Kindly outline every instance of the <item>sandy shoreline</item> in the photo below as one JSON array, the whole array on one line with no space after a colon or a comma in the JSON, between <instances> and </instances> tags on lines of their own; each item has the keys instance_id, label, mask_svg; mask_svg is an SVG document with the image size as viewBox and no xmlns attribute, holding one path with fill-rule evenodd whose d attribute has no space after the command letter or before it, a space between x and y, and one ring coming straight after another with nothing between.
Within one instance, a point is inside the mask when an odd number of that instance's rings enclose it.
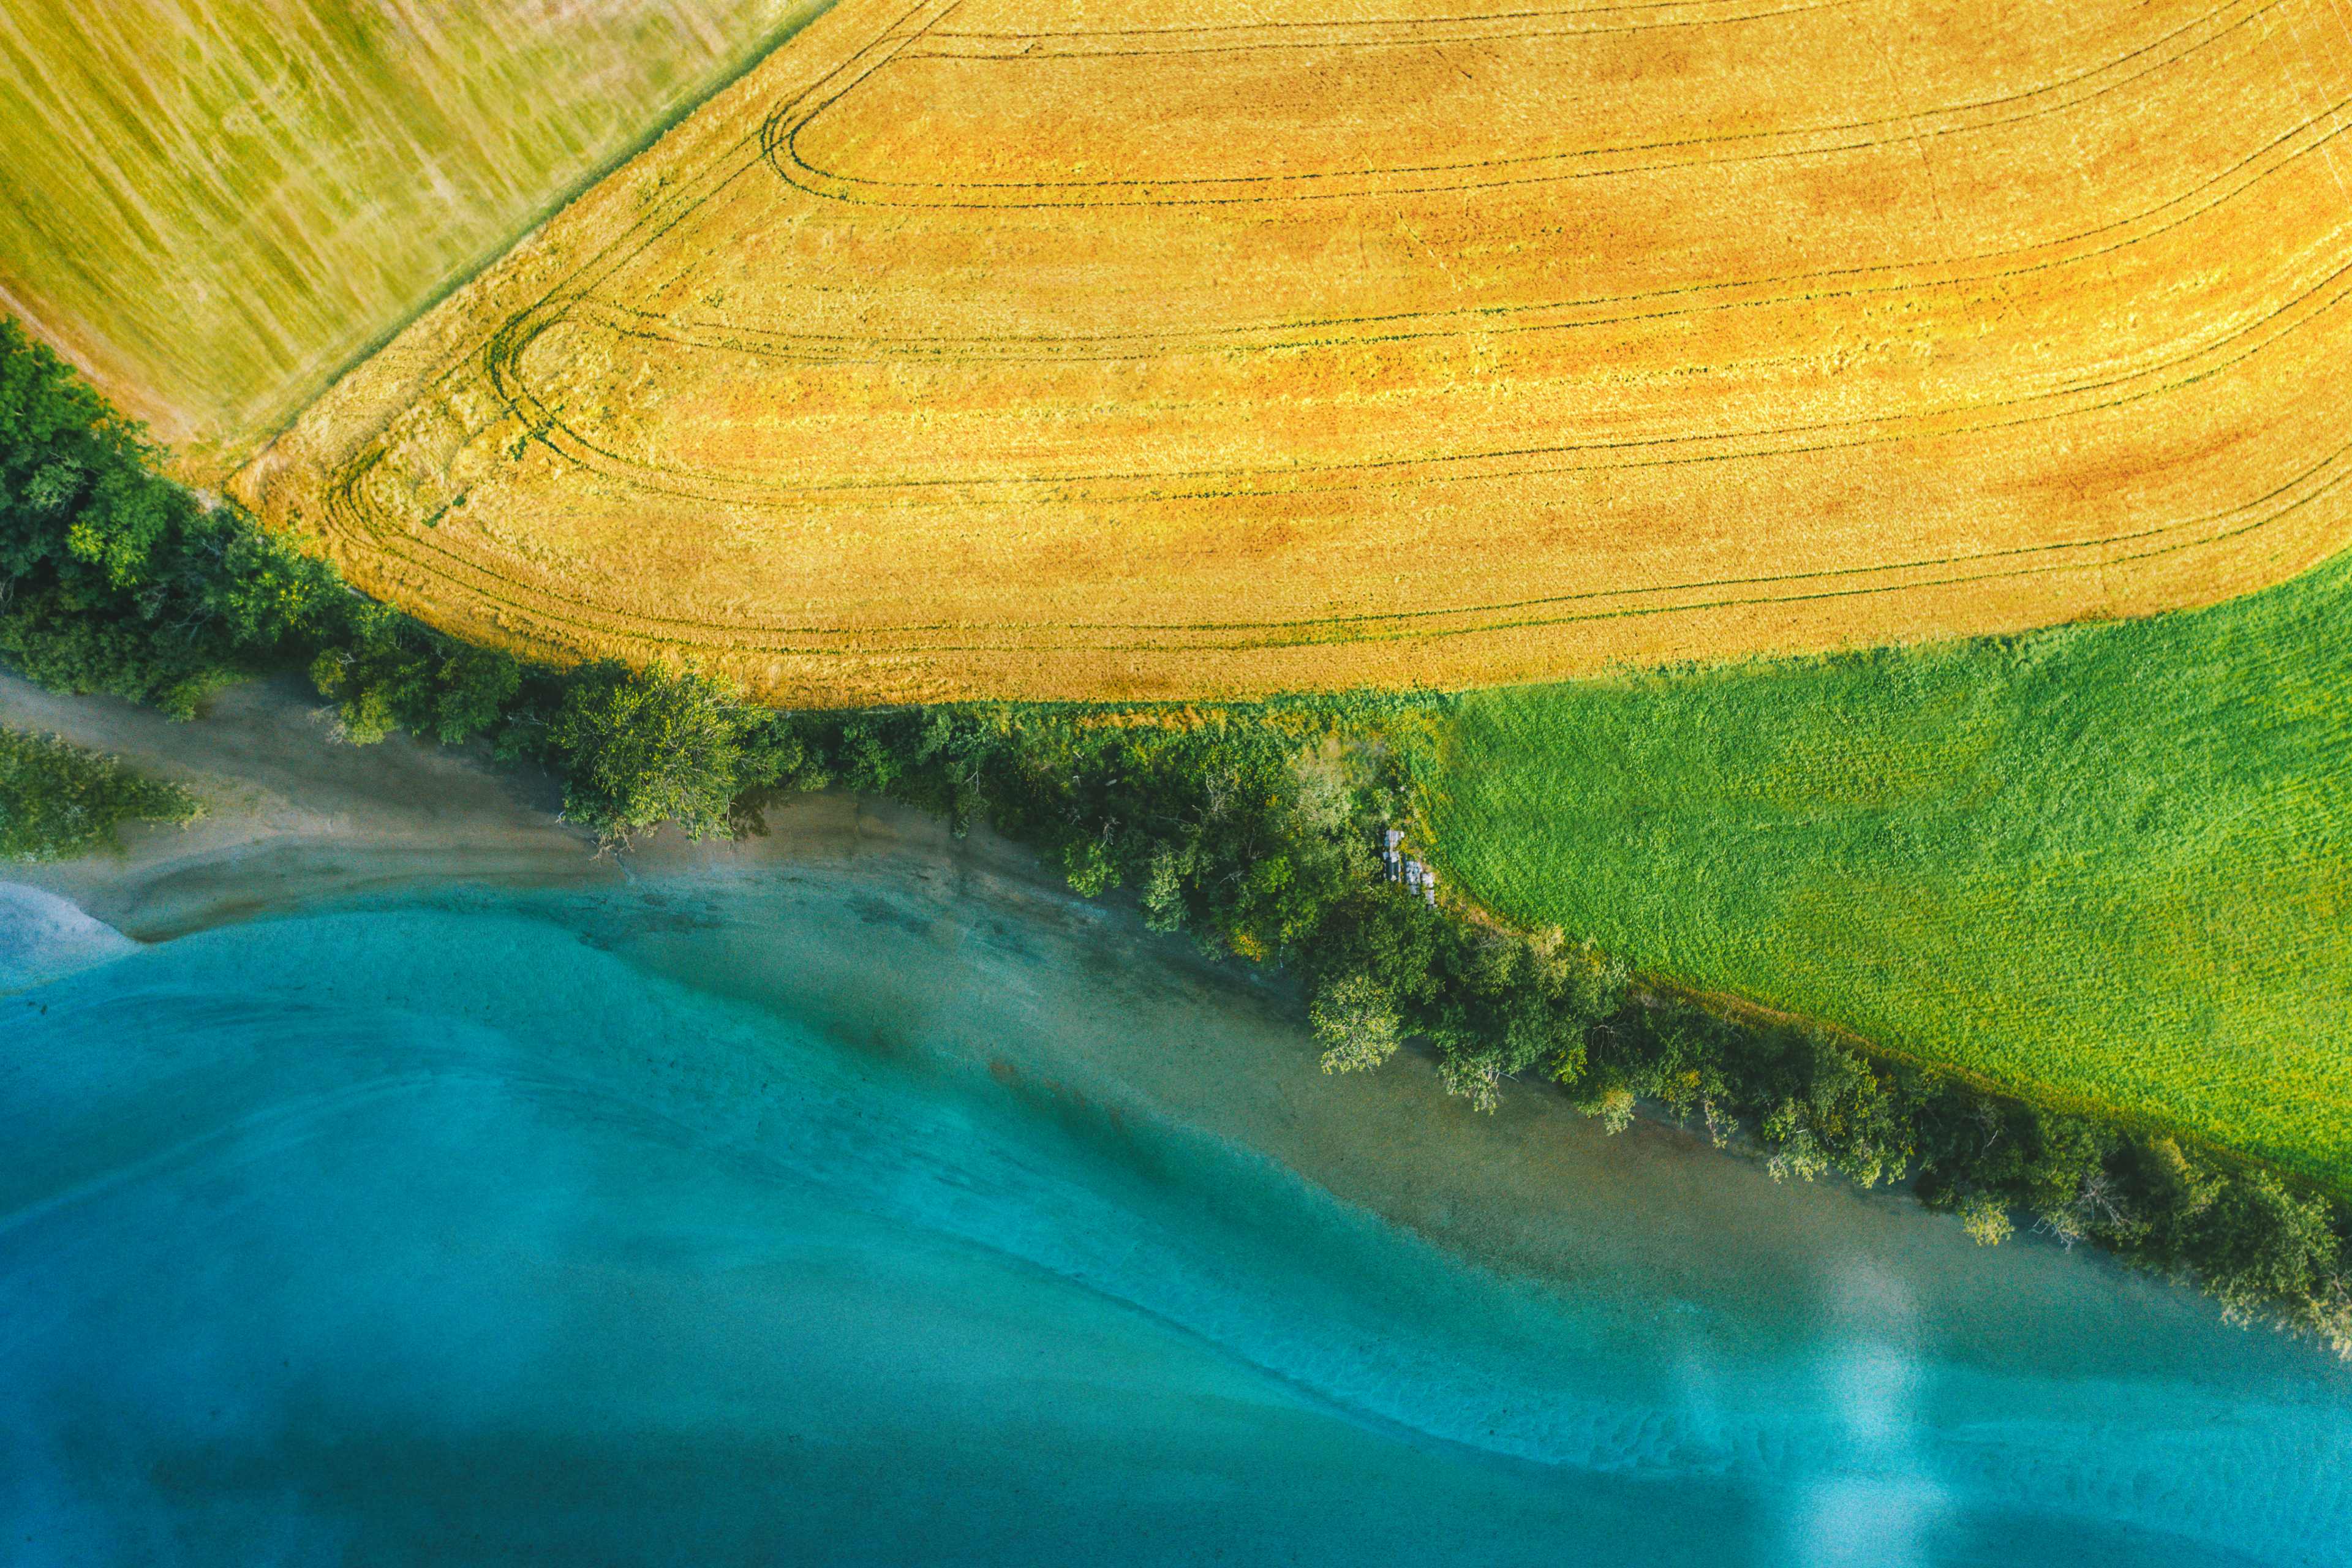
<instances>
[{"instance_id":1,"label":"sandy shoreline","mask_svg":"<svg viewBox=\"0 0 2352 1568\"><path fill-rule=\"evenodd\" d=\"M248 683L218 695L199 721L182 723L113 698L62 696L0 673L0 721L113 754L142 772L185 784L204 802L205 816L186 827L133 825L121 832L121 847L61 861L0 867L0 877L50 890L137 939L161 940L310 898L440 878L557 881L596 875L588 841L554 820L558 791L546 776L494 771L476 760L427 748L402 735L368 749L338 744L299 679Z\"/></svg>"},{"instance_id":2,"label":"sandy shoreline","mask_svg":"<svg viewBox=\"0 0 2352 1568\"><path fill-rule=\"evenodd\" d=\"M1831 1312L1853 1312L1883 1279L1933 1279L1898 1314L1901 1335L2000 1365L2035 1343L2072 1347L2048 1360L2078 1374L2110 1372L2121 1347L2159 1341L2210 1350L2214 1310L2191 1295L2090 1258L2026 1243L1986 1256L1951 1223L1890 1192L1770 1184L1754 1160L1715 1152L1691 1133L1645 1120L1613 1138L1553 1092L1515 1085L1491 1116L1443 1095L1427 1057L1409 1051L1381 1073L1323 1075L1281 976L1203 962L1183 939L1151 935L1119 902L1081 900L1027 850L980 829L959 840L939 821L897 805L834 792L791 799L769 814L764 836L701 845L665 833L616 858L555 817L560 794L551 777L396 738L365 750L339 744L299 681L256 683L224 694L203 721L181 725L113 700L58 697L0 675L0 722L58 734L196 789L209 814L190 828L135 828L120 850L48 865L0 864L0 878L53 892L131 937L150 942L329 900L476 886L610 894L607 940L648 971L787 1012L861 1047L962 1059L1013 1093L1124 1140L1128 1116L1227 1142L1444 1248L1505 1272L1611 1301L1627 1327L1687 1312L1700 1337L1727 1331L1726 1303L1765 1297L1815 1300ZM2239 1341L2242 1354L2307 1364L2284 1341L2259 1349Z\"/></svg>"},{"instance_id":3,"label":"sandy shoreline","mask_svg":"<svg viewBox=\"0 0 2352 1568\"><path fill-rule=\"evenodd\" d=\"M1602 1237L1518 1212L1501 1194L1586 1186L1598 1177L1599 1131L1554 1096L1514 1091L1496 1116L1478 1116L1438 1090L1432 1064L1411 1052L1380 1075L1322 1075L1276 977L1202 963L1181 939L1152 937L1114 904L1079 900L1028 851L980 829L959 841L939 821L898 805L835 791L790 800L767 815L765 836L699 844L663 832L616 857L556 817L561 791L551 776L395 736L367 749L333 742L319 701L297 679L251 683L221 694L199 721L182 724L114 699L60 696L0 674L0 723L60 735L193 788L208 810L195 825L127 828L121 848L47 864L0 863L0 878L52 892L129 936L148 942L333 900L476 884L504 889L642 890L648 899L683 898L754 872L760 923L722 947L698 929L667 955L655 944L638 956L691 981L814 1016L848 1038L873 1038L926 1018L967 984L967 943L1021 947L1057 997L1045 1006L1025 983L986 997L986 1010L1016 1019L1036 1006L1055 1019L1013 1034L1046 1047L1033 1053L993 1043L982 1053L1037 1092L1129 1101L1253 1148L1402 1224L1510 1267L1556 1279L1591 1276L1623 1260ZM1654 1217L1696 1244L1727 1217L1696 1192L1722 1199L1717 1155L1691 1162L1688 1135L1645 1123L1607 1148L1665 1189L1697 1184ZM826 943L807 931L882 927L865 941ZM1825 1237L1854 1222L1851 1212L1832 1220L1801 1205ZM1830 1207L1882 1206L1840 1187Z\"/></svg>"},{"instance_id":4,"label":"sandy shoreline","mask_svg":"<svg viewBox=\"0 0 2352 1568\"><path fill-rule=\"evenodd\" d=\"M2205 1427L2214 1411L2257 1410L2289 1433L2309 1429L2306 1406L2352 1394L2351 1374L2293 1342L2222 1329L2209 1303L2101 1261L2025 1241L1990 1255L1907 1200L1837 1183L1785 1186L1677 1130L1646 1121L1612 1139L1553 1090L1514 1085L1492 1116L1442 1095L1430 1059L1408 1051L1381 1072L1327 1078L1280 976L1200 958L1184 939L1148 933L1129 904L1082 900L1026 850L980 832L960 841L929 817L838 793L795 798L772 816L766 837L699 847L667 836L615 858L553 820L550 781L397 741L361 752L329 742L299 686L246 688L208 721L174 727L120 704L37 696L0 684L0 718L105 749L205 792L214 814L191 830L141 830L120 854L0 872L71 897L150 940L339 899L394 921L457 918L385 982L360 915L190 942L191 963L215 942L246 956L209 971L207 997L249 987L300 1007L315 977L352 959L366 1006L298 1016L263 1079L373 1037L374 1010L479 1021L440 995L455 956L479 973L522 952L565 976L566 931L618 985L585 989L591 1008L646 991L698 994L756 1008L646 1014L617 1063L607 1104L635 1113L636 1055L675 1062L681 1040L761 1037L739 1020L769 1016L807 1035L840 1083L941 1084L925 1119L847 1118L834 1135L856 1163L898 1159L921 1180L968 1115L1037 1130L956 1200L982 1202L1010 1170L1049 1173L1068 1150L1124 1204L1199 1203L1215 1226L1297 1244L1285 1269L1415 1302L1423 1273L1360 1268L1381 1251L1357 1227L1389 1226L1534 1288L1506 1315L1482 1283L1429 1314L1474 1391L1491 1387L1537 1349L1551 1353L1541 1386L1576 1389L1559 1442L1677 1466L1728 1431L1772 1431L1774 1408L1820 1409L1810 1439L1837 1449L1842 1389L1863 1386L1853 1462L1903 1471L1914 1431L1980 1463L1979 1419L2021 1467L2125 1395ZM651 1120L666 1130L642 1153L753 1149L761 1115L815 1115L824 1074L767 1100L763 1076L663 1078L686 1088ZM535 1139L540 1123L458 1119L436 1126L437 1159L517 1174L530 1192L606 1201ZM1206 1342L1297 1346L1303 1366L1346 1366L1419 1342L1307 1314L1260 1339ZM864 1297L820 1279L794 1323L845 1311L849 1398L877 1398ZM450 1247L479 1217L468 1210L435 1224L431 1258L469 1289L502 1289L521 1277L504 1255ZM1511 1384L1497 1403L1423 1406L1455 1428L1552 1435L1546 1404ZM566 1036L508 1035L473 1066L541 1062L573 1066ZM1232 1176L1237 1157L1330 1194L1345 1210L1301 1226L1286 1185ZM2138 1499L2163 1465L2134 1458L2078 1472ZM156 1110L155 1139L178 1148L203 1109L174 1089ZM101 1110L65 1147L102 1166L119 1126ZM1044 1342L1014 1386L1055 1394L1064 1347ZM638 1272L597 1273L597 1292L676 1280L664 1253ZM668 1339L659 1320L632 1321L621 1359ZM1258 1254L1238 1248L1193 1260L1244 1279ZM367 1101L346 1126L373 1136L397 1103ZM542 980L541 993L584 1019L578 993ZM749 1331L767 1344L780 1325L765 1303ZM2173 1436L2160 1414L2147 1423L2159 1460ZM520 922L541 933L518 948L496 938ZM550 1235L534 1197L528 1256ZM743 1231L730 1228L719 1254L736 1269ZM736 1368L745 1342L709 1353ZM173 953L129 959L166 972ZM1114 1229L1102 1256L1135 1244Z\"/></svg>"},{"instance_id":5,"label":"sandy shoreline","mask_svg":"<svg viewBox=\"0 0 2352 1568\"><path fill-rule=\"evenodd\" d=\"M698 845L671 831L651 835L625 856L600 855L589 835L560 820L561 785L541 769L495 764L479 747L451 751L397 734L367 748L335 742L325 709L296 677L247 683L218 695L197 721L182 723L114 698L60 695L0 672L0 725L59 736L191 788L205 805L205 816L186 827L133 825L121 831L121 847L50 863L0 862L0 879L50 891L135 939L152 942L322 900L416 886L474 882L512 887L596 886L651 876L852 856L869 849L919 848L1027 881L1044 879L1026 854L982 831L959 842L939 823L909 809L835 791L791 800L766 813L764 836Z\"/></svg>"}]
</instances>

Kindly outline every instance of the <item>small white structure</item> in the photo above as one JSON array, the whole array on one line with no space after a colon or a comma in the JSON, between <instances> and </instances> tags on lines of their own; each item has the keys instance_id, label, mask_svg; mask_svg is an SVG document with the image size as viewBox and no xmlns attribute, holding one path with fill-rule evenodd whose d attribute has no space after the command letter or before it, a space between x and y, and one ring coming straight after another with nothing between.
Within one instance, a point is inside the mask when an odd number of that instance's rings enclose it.
<instances>
[{"instance_id":1,"label":"small white structure","mask_svg":"<svg viewBox=\"0 0 2352 1568\"><path fill-rule=\"evenodd\" d=\"M1428 903L1434 908L1437 901L1438 875L1433 868L1423 866L1422 872L1422 887Z\"/></svg>"}]
</instances>

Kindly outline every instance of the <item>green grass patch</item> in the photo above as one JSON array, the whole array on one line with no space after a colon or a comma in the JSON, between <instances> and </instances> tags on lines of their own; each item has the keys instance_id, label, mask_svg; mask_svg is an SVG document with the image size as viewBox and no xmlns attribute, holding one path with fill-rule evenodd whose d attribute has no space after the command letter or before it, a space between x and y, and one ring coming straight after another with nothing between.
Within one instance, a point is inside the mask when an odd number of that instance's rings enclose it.
<instances>
[{"instance_id":1,"label":"green grass patch","mask_svg":"<svg viewBox=\"0 0 2352 1568\"><path fill-rule=\"evenodd\" d=\"M186 823L202 814L201 805L192 794L177 784L140 776L115 759L46 737L0 728L0 859L45 860L71 857L113 842L117 827L130 822Z\"/></svg>"},{"instance_id":2,"label":"green grass patch","mask_svg":"<svg viewBox=\"0 0 2352 1568\"><path fill-rule=\"evenodd\" d=\"M124 5L18 0L0 27L0 290L96 371L109 392L206 471L233 466L360 353L505 247L562 199L752 63L821 8L823 0L618 0L589 5L520 0L421 7L388 0L148 0Z\"/></svg>"},{"instance_id":3,"label":"green grass patch","mask_svg":"<svg viewBox=\"0 0 2352 1568\"><path fill-rule=\"evenodd\" d=\"M2343 1188L2352 1178L2352 557L2277 588L2209 610L1996 640L1480 693L1461 699L1433 776L1429 811L1441 858L1468 893L1516 921L1560 924L1660 975L1844 1026L1893 1050L2056 1103L2096 1110L2255 1155Z\"/></svg>"}]
</instances>

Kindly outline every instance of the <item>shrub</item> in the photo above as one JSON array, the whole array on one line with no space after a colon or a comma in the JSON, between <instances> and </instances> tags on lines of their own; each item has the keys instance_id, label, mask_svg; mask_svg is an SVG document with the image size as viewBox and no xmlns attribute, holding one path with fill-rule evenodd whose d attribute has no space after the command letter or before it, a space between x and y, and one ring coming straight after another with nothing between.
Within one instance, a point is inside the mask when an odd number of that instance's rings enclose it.
<instances>
[{"instance_id":1,"label":"shrub","mask_svg":"<svg viewBox=\"0 0 2352 1568\"><path fill-rule=\"evenodd\" d=\"M0 858L42 860L68 858L112 842L118 826L133 821L184 823L201 816L201 805L193 795L177 784L146 778L127 769L114 759L65 743L55 736L37 736L0 728Z\"/></svg>"}]
</instances>

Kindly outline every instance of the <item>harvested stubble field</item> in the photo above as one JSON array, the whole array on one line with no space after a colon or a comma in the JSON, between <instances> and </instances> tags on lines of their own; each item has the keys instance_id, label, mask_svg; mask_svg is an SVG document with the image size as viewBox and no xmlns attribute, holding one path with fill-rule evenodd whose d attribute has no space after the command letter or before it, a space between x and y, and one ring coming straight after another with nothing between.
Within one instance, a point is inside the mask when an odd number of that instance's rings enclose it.
<instances>
[{"instance_id":1,"label":"harvested stubble field","mask_svg":"<svg viewBox=\"0 0 2352 1568\"><path fill-rule=\"evenodd\" d=\"M758 58L815 0L12 0L0 9L0 300L80 362L118 403L175 446L193 477L220 476L240 464L357 355L502 249L569 190L641 143L663 121Z\"/></svg>"},{"instance_id":2,"label":"harvested stubble field","mask_svg":"<svg viewBox=\"0 0 2352 1568\"><path fill-rule=\"evenodd\" d=\"M2263 1157L2352 1194L2352 557L2262 594L2201 611L1995 640L1472 694L1457 702L1430 808L1441 858L1467 893L1529 925L1556 921L1666 977L1841 1025L1909 1057L1958 1068L2049 1103L2095 1108Z\"/></svg>"},{"instance_id":3,"label":"harvested stubble field","mask_svg":"<svg viewBox=\"0 0 2352 1568\"><path fill-rule=\"evenodd\" d=\"M2352 404L2352 205L2344 181L2352 37L2330 0L1667 0L1461 10L1424 1L845 0L337 386L236 482L274 524L317 536L358 582L447 627L541 655L683 658L791 702L1229 695L1361 684L1466 686L1586 673L1627 663L1922 639L2210 602L2290 576L2352 536L2342 409Z\"/></svg>"}]
</instances>

